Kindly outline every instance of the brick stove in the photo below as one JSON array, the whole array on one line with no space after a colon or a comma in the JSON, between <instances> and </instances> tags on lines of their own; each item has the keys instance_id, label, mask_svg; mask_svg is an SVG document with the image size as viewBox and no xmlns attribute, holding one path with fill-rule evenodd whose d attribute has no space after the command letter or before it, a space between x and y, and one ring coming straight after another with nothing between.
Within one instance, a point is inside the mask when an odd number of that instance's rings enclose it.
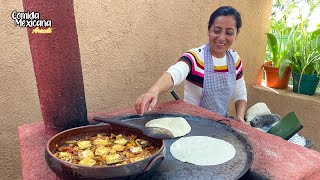
<instances>
[{"instance_id":1,"label":"brick stove","mask_svg":"<svg viewBox=\"0 0 320 180\"><path fill-rule=\"evenodd\" d=\"M232 121L230 126L239 132L245 135L251 143L254 150L254 158L253 163L248 173L242 179L288 179L292 180L309 179L320 179L320 154L316 151L297 145L293 144L273 135L265 133L251 127ZM55 132L45 131L43 122L37 122L39 123L27 124L19 127L19 140L21 148L22 170L22 175L24 180L49 179L58 179L55 175L49 168L46 163L44 157L44 153L45 145L50 138L55 134ZM183 101L172 101L156 105L151 113L162 114L180 114L198 116L215 120L220 120L222 117L199 107L187 103ZM121 110L91 114L89 114L89 122L92 122L92 116L99 115L114 118L120 116L136 115L134 108L127 108Z\"/></svg>"}]
</instances>

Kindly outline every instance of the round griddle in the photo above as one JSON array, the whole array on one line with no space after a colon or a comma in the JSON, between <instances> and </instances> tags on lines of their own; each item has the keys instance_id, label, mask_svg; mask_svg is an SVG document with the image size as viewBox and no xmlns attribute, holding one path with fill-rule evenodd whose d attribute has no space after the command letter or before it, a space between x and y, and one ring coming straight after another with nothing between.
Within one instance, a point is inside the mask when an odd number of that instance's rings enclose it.
<instances>
[{"instance_id":1,"label":"round griddle","mask_svg":"<svg viewBox=\"0 0 320 180\"><path fill-rule=\"evenodd\" d=\"M143 178L155 180L162 179L181 179L185 180L189 179L191 180L198 179L228 179L226 180L238 179L244 175L250 168L253 160L253 151L249 141L241 134L229 126L227 121L226 124L209 119L200 117L172 114L147 114L141 117L139 116L127 116L119 117L116 119L132 123L143 125L147 122L152 119L166 117L184 117L191 126L191 132L185 136L207 136L224 140L232 144L236 150L236 154L234 158L223 164L210 166L199 166L179 161L173 157L170 151L171 144L180 138L176 138L171 140L165 140L166 152L165 158L158 169L145 175Z\"/></svg>"}]
</instances>

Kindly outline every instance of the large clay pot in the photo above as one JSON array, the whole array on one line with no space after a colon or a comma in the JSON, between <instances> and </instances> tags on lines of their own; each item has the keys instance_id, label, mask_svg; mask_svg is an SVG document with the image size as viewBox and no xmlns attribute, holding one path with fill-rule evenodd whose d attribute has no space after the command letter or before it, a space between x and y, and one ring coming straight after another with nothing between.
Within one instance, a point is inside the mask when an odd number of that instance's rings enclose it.
<instances>
[{"instance_id":1,"label":"large clay pot","mask_svg":"<svg viewBox=\"0 0 320 180\"><path fill-rule=\"evenodd\" d=\"M147 174L158 168L160 164L163 160L165 155L165 147L164 140L155 139L144 135L138 130L127 128L110 125L89 125L70 129L59 133L53 137L49 140L46 146L45 154L45 158L48 165L52 170L55 173L62 179L83 179L90 180L113 179L122 180L142 178ZM73 140L85 137L86 136L94 136L99 133L104 133L108 134L112 133L119 134L136 134L138 138L144 139L150 142L156 146L160 148L159 151L143 160L131 163L125 165L113 166L97 166L99 167L91 166L84 166L63 161L53 155L57 147L57 145L60 146L67 140Z\"/></svg>"},{"instance_id":2,"label":"large clay pot","mask_svg":"<svg viewBox=\"0 0 320 180\"><path fill-rule=\"evenodd\" d=\"M263 65L266 75L266 83L268 87L279 89L284 89L288 88L289 81L291 76L291 71L290 67L288 67L286 68L282 79L280 81L279 76L279 68L275 67L272 66L272 62L270 61L268 62L267 62Z\"/></svg>"}]
</instances>

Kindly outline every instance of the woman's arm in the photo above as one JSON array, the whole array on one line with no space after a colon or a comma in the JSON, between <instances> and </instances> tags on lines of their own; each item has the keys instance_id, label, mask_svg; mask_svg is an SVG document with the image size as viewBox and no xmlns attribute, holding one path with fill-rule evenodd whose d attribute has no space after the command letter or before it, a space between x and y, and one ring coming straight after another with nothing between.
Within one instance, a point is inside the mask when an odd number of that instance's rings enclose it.
<instances>
[{"instance_id":1,"label":"woman's arm","mask_svg":"<svg viewBox=\"0 0 320 180\"><path fill-rule=\"evenodd\" d=\"M143 115L143 114L146 110L150 111L154 106L157 102L158 96L163 93L167 91L174 86L180 84L186 77L189 71L189 67L185 62L181 61L180 61L176 63L177 64L171 66L155 83L147 92L143 94L138 97L135 103L135 107L136 111L139 115Z\"/></svg>"},{"instance_id":2,"label":"woman's arm","mask_svg":"<svg viewBox=\"0 0 320 180\"><path fill-rule=\"evenodd\" d=\"M147 92L143 94L138 97L135 104L135 108L137 112L139 115L143 115L143 114L146 109L149 111L150 111L157 102L157 99L159 95L168 90L174 85L173 80L170 74L171 73L165 72L155 83Z\"/></svg>"},{"instance_id":3,"label":"woman's arm","mask_svg":"<svg viewBox=\"0 0 320 180\"><path fill-rule=\"evenodd\" d=\"M237 100L235 103L236 116L235 119L236 120L240 122L245 123L244 116L245 116L247 101L245 100Z\"/></svg>"},{"instance_id":4,"label":"woman's arm","mask_svg":"<svg viewBox=\"0 0 320 180\"><path fill-rule=\"evenodd\" d=\"M236 115L235 119L239 121L245 123L244 118L246 110L247 100L247 93L245 84L244 77L242 77L236 81L236 85L234 93L234 99L235 105Z\"/></svg>"}]
</instances>

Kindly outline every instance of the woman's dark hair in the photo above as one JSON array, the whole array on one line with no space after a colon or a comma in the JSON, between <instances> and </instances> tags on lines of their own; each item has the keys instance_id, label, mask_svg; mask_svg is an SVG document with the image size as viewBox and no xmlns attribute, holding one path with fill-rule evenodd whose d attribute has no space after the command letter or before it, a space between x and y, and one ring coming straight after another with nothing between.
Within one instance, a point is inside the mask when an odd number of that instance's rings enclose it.
<instances>
[{"instance_id":1,"label":"woman's dark hair","mask_svg":"<svg viewBox=\"0 0 320 180\"><path fill-rule=\"evenodd\" d=\"M209 30L214 21L218 16L226 16L233 15L235 17L237 30L238 32L242 25L242 23L241 16L239 12L234 8L230 6L222 6L217 9L211 14L210 19L208 23L208 28Z\"/></svg>"}]
</instances>

